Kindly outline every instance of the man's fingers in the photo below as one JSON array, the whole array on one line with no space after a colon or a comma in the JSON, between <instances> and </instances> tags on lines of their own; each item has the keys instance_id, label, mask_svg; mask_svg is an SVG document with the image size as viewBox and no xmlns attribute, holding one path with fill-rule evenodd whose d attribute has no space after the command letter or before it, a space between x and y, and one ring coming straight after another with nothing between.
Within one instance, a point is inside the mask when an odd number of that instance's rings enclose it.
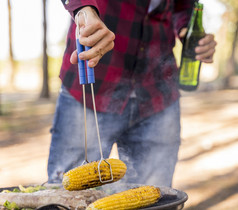
<instances>
[{"instance_id":1,"label":"man's fingers","mask_svg":"<svg viewBox=\"0 0 238 210\"><path fill-rule=\"evenodd\" d=\"M70 61L72 64L77 64L78 62L77 54L77 50L76 50L71 54Z\"/></svg>"},{"instance_id":2,"label":"man's fingers","mask_svg":"<svg viewBox=\"0 0 238 210\"><path fill-rule=\"evenodd\" d=\"M89 23L85 26L80 27L79 32L80 36L83 37L87 37L91 35L97 31L98 30L102 28L102 23L100 23L100 22L96 20L95 23L91 24L89 24Z\"/></svg>"},{"instance_id":3,"label":"man's fingers","mask_svg":"<svg viewBox=\"0 0 238 210\"><path fill-rule=\"evenodd\" d=\"M99 41L99 43L89 50L90 51L84 52L83 57L84 60L89 60L95 57L100 56L100 58L106 53L111 50L114 46L114 42L111 42L105 45L105 43L100 43ZM81 53L79 56L80 60L81 58Z\"/></svg>"},{"instance_id":4,"label":"man's fingers","mask_svg":"<svg viewBox=\"0 0 238 210\"><path fill-rule=\"evenodd\" d=\"M80 37L79 41L82 45L87 46L93 46L100 40L101 40L109 34L113 32L107 31L109 30L100 29L98 30L94 33L87 37Z\"/></svg>"},{"instance_id":5,"label":"man's fingers","mask_svg":"<svg viewBox=\"0 0 238 210\"><path fill-rule=\"evenodd\" d=\"M198 54L204 53L210 50L211 49L215 49L215 47L217 43L213 40L213 41L210 42L205 45L200 45L195 48L195 52Z\"/></svg>"},{"instance_id":6,"label":"man's fingers","mask_svg":"<svg viewBox=\"0 0 238 210\"><path fill-rule=\"evenodd\" d=\"M212 55L215 53L215 49L213 48L204 53L197 55L196 58L197 60L201 60L206 59L214 56Z\"/></svg>"},{"instance_id":7,"label":"man's fingers","mask_svg":"<svg viewBox=\"0 0 238 210\"><path fill-rule=\"evenodd\" d=\"M213 63L213 57L211 55L211 57L200 60L205 63Z\"/></svg>"},{"instance_id":8,"label":"man's fingers","mask_svg":"<svg viewBox=\"0 0 238 210\"><path fill-rule=\"evenodd\" d=\"M182 28L179 34L180 39L181 38L184 38L186 34L188 29L186 28Z\"/></svg>"},{"instance_id":9,"label":"man's fingers","mask_svg":"<svg viewBox=\"0 0 238 210\"><path fill-rule=\"evenodd\" d=\"M200 40L199 40L198 44L201 45L205 45L213 41L214 41L214 35L212 34L206 34L206 36Z\"/></svg>"},{"instance_id":10,"label":"man's fingers","mask_svg":"<svg viewBox=\"0 0 238 210\"><path fill-rule=\"evenodd\" d=\"M105 54L109 51L113 49L114 45L114 42L108 42L108 45L107 43L102 41L100 44L100 42L95 45L94 47L87 51L82 52L78 55L77 54L77 50L76 50L71 54L70 61L73 64L77 64L78 62L78 56L82 60L89 60L89 67L95 67L104 54Z\"/></svg>"},{"instance_id":11,"label":"man's fingers","mask_svg":"<svg viewBox=\"0 0 238 210\"><path fill-rule=\"evenodd\" d=\"M89 67L94 68L98 63L101 58L101 56L98 56L94 57L95 58L89 60L88 65Z\"/></svg>"},{"instance_id":12,"label":"man's fingers","mask_svg":"<svg viewBox=\"0 0 238 210\"><path fill-rule=\"evenodd\" d=\"M100 59L101 59L102 55L99 55L90 60L89 61L88 63L89 67L93 67L92 68L96 66ZM70 61L72 64L76 64L78 63L77 52L76 50L71 54Z\"/></svg>"},{"instance_id":13,"label":"man's fingers","mask_svg":"<svg viewBox=\"0 0 238 210\"><path fill-rule=\"evenodd\" d=\"M113 50L114 44L114 42L109 45L107 45L104 52L100 49L97 51L96 52L97 56L96 56L91 59L90 59L88 63L89 67L94 67L98 64L99 60L103 57L103 55L110 51L112 48Z\"/></svg>"},{"instance_id":14,"label":"man's fingers","mask_svg":"<svg viewBox=\"0 0 238 210\"><path fill-rule=\"evenodd\" d=\"M114 42L112 42L112 43L106 46L104 50L101 49L103 48L97 48L99 49L95 52L93 51L93 55L96 55L94 56L90 59L89 60L89 67L95 67L98 63L99 61L104 55L105 54L111 50L111 48L112 50L114 46ZM90 49L92 50L94 49Z\"/></svg>"},{"instance_id":15,"label":"man's fingers","mask_svg":"<svg viewBox=\"0 0 238 210\"><path fill-rule=\"evenodd\" d=\"M206 63L212 63L213 61L213 56L215 52L215 47L217 44L215 40L214 39L214 35L210 34L207 34L205 37L200 40L199 41L198 45L195 49L196 54L196 59Z\"/></svg>"},{"instance_id":16,"label":"man's fingers","mask_svg":"<svg viewBox=\"0 0 238 210\"><path fill-rule=\"evenodd\" d=\"M108 35L109 36L105 37L101 40L89 50L87 51L85 51L79 54L79 58L82 60L89 60L95 57L100 56L100 58L106 53L111 50L114 46L114 36Z\"/></svg>"}]
</instances>

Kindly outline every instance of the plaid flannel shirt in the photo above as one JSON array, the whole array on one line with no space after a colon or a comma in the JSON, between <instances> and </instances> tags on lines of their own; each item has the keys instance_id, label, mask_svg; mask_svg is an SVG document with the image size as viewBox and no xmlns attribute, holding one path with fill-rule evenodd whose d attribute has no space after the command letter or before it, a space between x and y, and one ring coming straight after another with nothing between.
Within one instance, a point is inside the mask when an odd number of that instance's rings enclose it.
<instances>
[{"instance_id":1,"label":"plaid flannel shirt","mask_svg":"<svg viewBox=\"0 0 238 210\"><path fill-rule=\"evenodd\" d=\"M99 63L95 68L95 77L96 81L94 86L96 106L98 112L122 113L133 91L136 95L139 111L138 119L142 119L161 111L178 99L179 93L177 84L178 80L178 70L172 50L175 44L175 36L182 27L186 27L190 17L194 0L162 0L158 7L148 14L149 0L62 0L65 7L73 17L75 9L88 5L95 7L102 20L110 30L114 32L116 36L114 49L103 56ZM72 20L67 37L67 45L64 56L60 76L63 84L74 98L82 103L82 88L79 84L78 73L78 66L70 64L70 55L75 49L75 30L76 26ZM86 85L86 98L88 107L92 108L90 85Z\"/></svg>"}]
</instances>

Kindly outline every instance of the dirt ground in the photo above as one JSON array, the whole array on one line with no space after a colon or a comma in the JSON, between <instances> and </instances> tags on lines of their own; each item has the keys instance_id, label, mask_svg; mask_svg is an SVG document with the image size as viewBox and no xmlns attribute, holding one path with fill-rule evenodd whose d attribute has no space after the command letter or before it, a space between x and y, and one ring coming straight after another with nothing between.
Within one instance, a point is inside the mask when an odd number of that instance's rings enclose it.
<instances>
[{"instance_id":1,"label":"dirt ground","mask_svg":"<svg viewBox=\"0 0 238 210\"><path fill-rule=\"evenodd\" d=\"M179 161L176 168L174 180L174 188L185 191L189 197L184 210L238 210L238 108L237 104L238 100L238 90L222 90L222 91L187 93L182 93L181 104L182 142L179 157ZM50 100L39 100L37 93L5 93L0 96L2 104L0 108L2 113L0 117L0 187L16 186L20 184L25 185L47 182L47 176L46 171L50 140L50 129L54 111L56 98L55 93Z\"/></svg>"}]
</instances>

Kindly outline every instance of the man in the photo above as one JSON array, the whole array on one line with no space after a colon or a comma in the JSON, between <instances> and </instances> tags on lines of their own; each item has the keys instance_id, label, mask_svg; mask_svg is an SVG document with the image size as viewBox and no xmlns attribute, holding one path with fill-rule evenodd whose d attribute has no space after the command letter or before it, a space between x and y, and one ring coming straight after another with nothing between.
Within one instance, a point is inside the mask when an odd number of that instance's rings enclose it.
<instances>
[{"instance_id":1,"label":"man","mask_svg":"<svg viewBox=\"0 0 238 210\"><path fill-rule=\"evenodd\" d=\"M85 11L87 21L79 17L80 35L79 40L82 45L93 47L89 50L79 54L80 60L88 60L88 65L95 68L95 75L96 81L94 85L96 105L98 113L98 119L104 155L108 157L111 147L115 141L118 145L120 158L127 164L128 170L123 182L171 186L180 143L180 121L178 79L178 72L172 50L175 43L175 36L184 37L194 1L190 0L117 0L113 1L105 0L61 0L74 20L79 11ZM73 20L67 36L67 45L60 74L62 81L62 87L57 104L55 117L52 130L52 139L48 167L49 182L60 182L64 172L81 164L84 159L84 123L82 99L82 88L79 84L78 76L77 55L75 48L75 24ZM86 85L88 144L88 157L90 161L99 160L100 156L92 105L90 86ZM197 59L207 63L212 62L216 43L212 35L206 35L200 42L196 49Z\"/></svg>"}]
</instances>

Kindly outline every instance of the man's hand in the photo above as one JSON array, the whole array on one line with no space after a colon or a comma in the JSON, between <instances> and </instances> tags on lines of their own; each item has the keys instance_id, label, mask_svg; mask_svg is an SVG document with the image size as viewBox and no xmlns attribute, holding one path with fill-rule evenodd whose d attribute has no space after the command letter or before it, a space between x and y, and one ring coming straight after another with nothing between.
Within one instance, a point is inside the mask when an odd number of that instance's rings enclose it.
<instances>
[{"instance_id":1,"label":"man's hand","mask_svg":"<svg viewBox=\"0 0 238 210\"><path fill-rule=\"evenodd\" d=\"M215 40L214 39L214 35L210 34L206 34L204 38L200 39L198 43L199 44L195 49L196 54L196 59L201 61L205 63L212 63L213 61L213 56L215 52L215 47L217 44ZM179 34L180 38L182 38L186 35L187 29L185 28L183 28Z\"/></svg>"},{"instance_id":2,"label":"man's hand","mask_svg":"<svg viewBox=\"0 0 238 210\"><path fill-rule=\"evenodd\" d=\"M87 60L89 61L88 65L90 66L88 67L95 67L104 54L113 49L115 36L113 32L111 32L101 20L94 9L90 7L84 7L84 8L80 10L86 13L86 24L84 17L82 13L79 14L78 23L78 24L80 28L79 33L80 33L79 40L80 44L86 46L93 47L89 50L83 52L79 54L79 58L82 60ZM76 64L78 62L77 59L77 51L75 50L72 54L70 60L72 64Z\"/></svg>"},{"instance_id":3,"label":"man's hand","mask_svg":"<svg viewBox=\"0 0 238 210\"><path fill-rule=\"evenodd\" d=\"M215 52L215 47L217 44L215 40L214 39L214 35L210 34L206 34L204 38L203 38L197 43L200 45L195 48L196 55L196 59L201 61L205 63L212 63L213 61L213 56Z\"/></svg>"}]
</instances>

